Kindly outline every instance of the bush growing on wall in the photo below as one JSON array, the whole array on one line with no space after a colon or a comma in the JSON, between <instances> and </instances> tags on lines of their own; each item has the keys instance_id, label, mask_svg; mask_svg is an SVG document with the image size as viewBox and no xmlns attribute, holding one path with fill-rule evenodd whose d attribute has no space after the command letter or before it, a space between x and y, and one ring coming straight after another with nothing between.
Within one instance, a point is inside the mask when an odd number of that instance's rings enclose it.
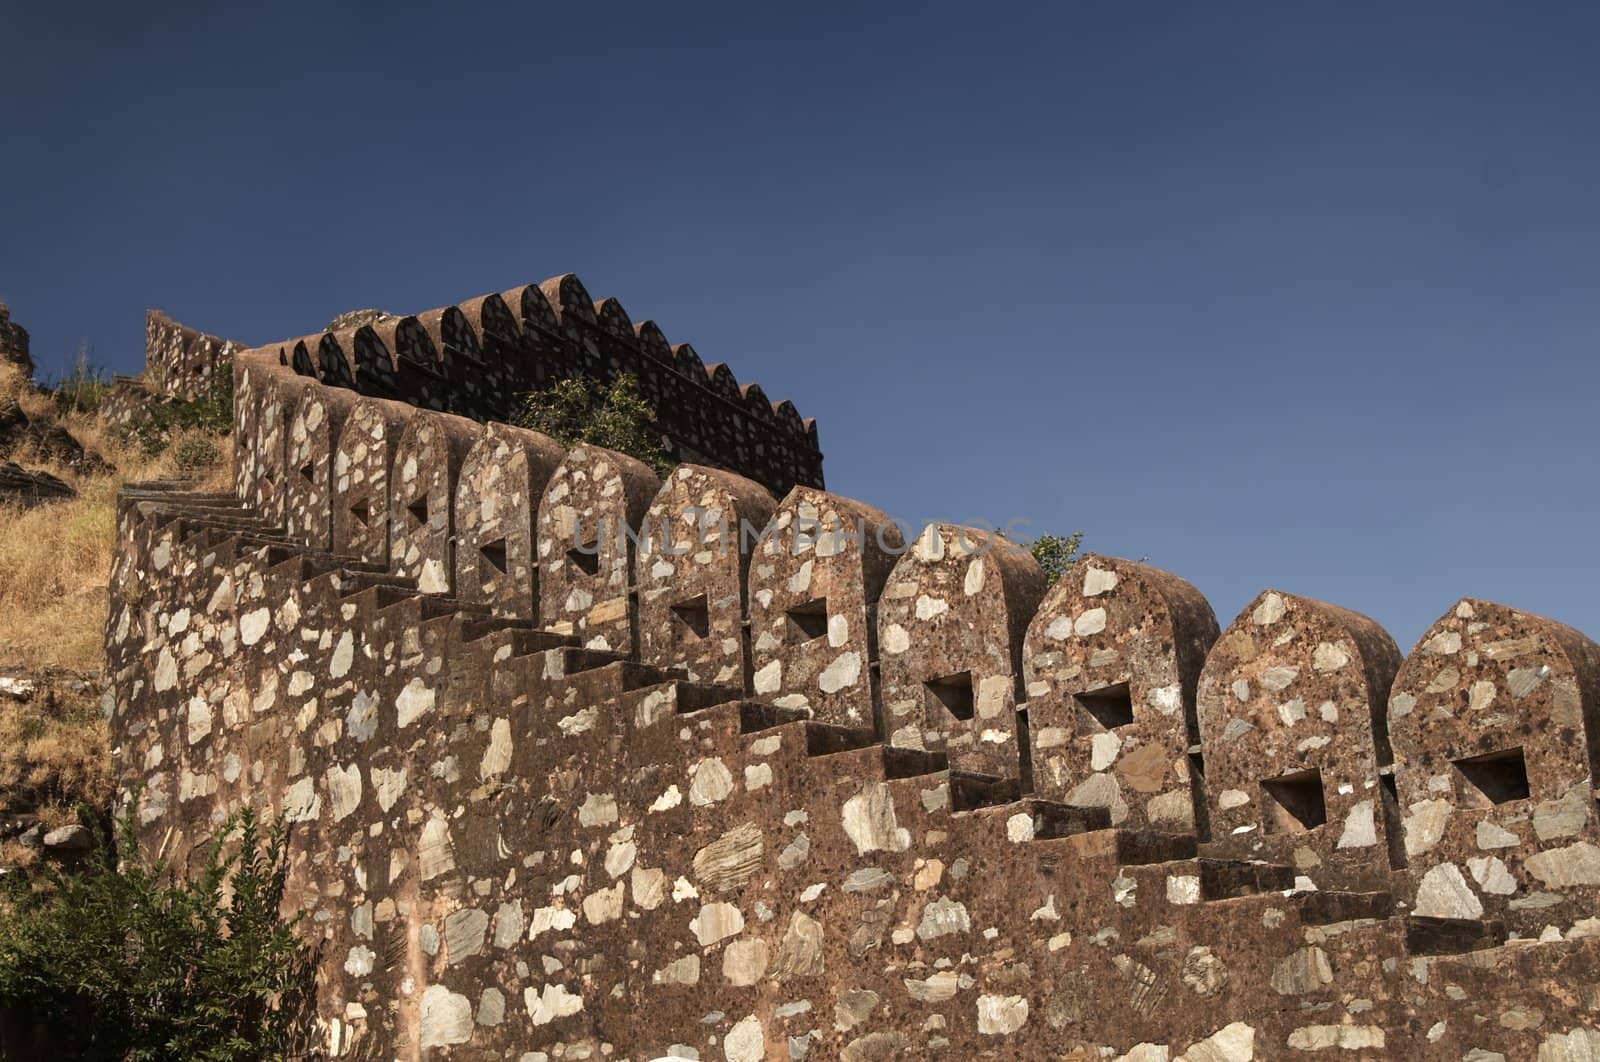
<instances>
[{"instance_id":1,"label":"bush growing on wall","mask_svg":"<svg viewBox=\"0 0 1600 1062\"><path fill-rule=\"evenodd\" d=\"M639 394L635 377L623 373L604 387L589 378L565 379L545 390L528 394L516 419L517 424L549 436L569 448L577 443L587 443L620 452L639 460L661 475L671 471L672 464L656 440L650 426L655 412Z\"/></svg>"},{"instance_id":2,"label":"bush growing on wall","mask_svg":"<svg viewBox=\"0 0 1600 1062\"><path fill-rule=\"evenodd\" d=\"M49 1057L121 1060L195 1059L222 1061L305 1057L314 1003L314 952L294 935L298 919L283 920L280 911L287 869L285 828L281 822L263 834L251 812L225 822L194 881L176 880L162 864L146 871L139 861L131 814L120 826L123 862L104 840L76 871L45 868L27 877L17 872L7 877L6 899L10 909L0 921L0 1058Z\"/></svg>"},{"instance_id":3,"label":"bush growing on wall","mask_svg":"<svg viewBox=\"0 0 1600 1062\"><path fill-rule=\"evenodd\" d=\"M1038 563L1045 576L1047 586L1053 585L1076 561L1081 546L1082 532L1078 531L1066 536L1044 534L1027 543L1028 549Z\"/></svg>"}]
</instances>

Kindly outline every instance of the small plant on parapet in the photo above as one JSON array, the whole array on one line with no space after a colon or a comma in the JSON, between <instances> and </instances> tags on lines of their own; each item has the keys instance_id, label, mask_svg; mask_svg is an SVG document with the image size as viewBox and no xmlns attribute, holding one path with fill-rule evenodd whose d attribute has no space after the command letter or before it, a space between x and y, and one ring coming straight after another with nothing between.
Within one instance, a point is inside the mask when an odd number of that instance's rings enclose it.
<instances>
[{"instance_id":1,"label":"small plant on parapet","mask_svg":"<svg viewBox=\"0 0 1600 1062\"><path fill-rule=\"evenodd\" d=\"M1010 539L1005 530L998 530L998 535L1026 548L1038 564L1045 577L1047 588L1059 580L1078 559L1083 535L1081 530L1066 536L1045 533L1032 539Z\"/></svg>"},{"instance_id":2,"label":"small plant on parapet","mask_svg":"<svg viewBox=\"0 0 1600 1062\"><path fill-rule=\"evenodd\" d=\"M90 348L85 344L79 348L72 370L68 376L48 387L58 413L65 415L73 413L95 413L112 388L111 380L103 368L93 363Z\"/></svg>"},{"instance_id":3,"label":"small plant on parapet","mask_svg":"<svg viewBox=\"0 0 1600 1062\"><path fill-rule=\"evenodd\" d=\"M1025 544L1045 575L1047 588L1059 580L1075 562L1079 556L1083 532L1076 531L1066 536L1043 534Z\"/></svg>"},{"instance_id":4,"label":"small plant on parapet","mask_svg":"<svg viewBox=\"0 0 1600 1062\"><path fill-rule=\"evenodd\" d=\"M636 380L631 374L620 374L605 386L587 378L565 379L544 390L526 394L514 423L549 436L568 447L582 442L627 454L652 468L659 475L665 475L673 464L657 441L653 426L655 412L639 393Z\"/></svg>"},{"instance_id":5,"label":"small plant on parapet","mask_svg":"<svg viewBox=\"0 0 1600 1062\"><path fill-rule=\"evenodd\" d=\"M308 1057L314 1017L315 951L295 934L299 919L281 915L288 868L286 826L280 821L263 833L251 811L223 822L194 881L179 880L160 862L147 870L140 859L131 810L120 824L120 854L107 840L103 821L96 823L97 846L76 870L15 871L5 877L6 918L0 920L0 1057L53 1057L121 1060L202 1059L220 1061Z\"/></svg>"}]
</instances>

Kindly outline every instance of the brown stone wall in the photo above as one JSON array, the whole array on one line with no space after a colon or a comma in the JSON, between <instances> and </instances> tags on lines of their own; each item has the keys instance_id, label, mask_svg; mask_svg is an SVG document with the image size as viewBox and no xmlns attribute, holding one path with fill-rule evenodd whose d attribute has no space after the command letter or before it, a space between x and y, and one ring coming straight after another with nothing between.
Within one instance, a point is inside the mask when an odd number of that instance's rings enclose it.
<instances>
[{"instance_id":1,"label":"brown stone wall","mask_svg":"<svg viewBox=\"0 0 1600 1062\"><path fill-rule=\"evenodd\" d=\"M205 334L174 321L159 310L149 310L146 315L145 378L158 393L185 400L201 396L207 391L219 366L226 368L242 347L233 341Z\"/></svg>"},{"instance_id":2,"label":"brown stone wall","mask_svg":"<svg viewBox=\"0 0 1600 1062\"><path fill-rule=\"evenodd\" d=\"M237 387L241 458L236 494L197 495L159 484L123 491L106 639L120 780L152 849L183 866L239 806L284 813L295 829L289 898L322 948L321 1030L331 1056L433 1059L1279 1059L1311 1058L1584 1059L1600 1051L1600 845L1593 820L1600 649L1574 630L1482 601L1458 603L1402 663L1386 633L1356 613L1282 592L1266 591L1221 634L1202 597L1176 576L1117 558L1087 556L1048 592L1025 552L940 525L915 538L791 544L775 532L802 514L881 513L812 488L777 502L750 483L685 465L660 482L614 456L441 414L359 401L269 363L246 359ZM748 561L663 559L623 543L589 570L565 554L602 515L645 531L649 518L677 519L704 502L770 520ZM351 498L390 532L387 552L339 522ZM459 555L504 538L508 566L490 577ZM623 336L617 307L582 325L598 350ZM315 398L344 413L314 418ZM309 464L316 492L293 482Z\"/></svg>"}]
</instances>

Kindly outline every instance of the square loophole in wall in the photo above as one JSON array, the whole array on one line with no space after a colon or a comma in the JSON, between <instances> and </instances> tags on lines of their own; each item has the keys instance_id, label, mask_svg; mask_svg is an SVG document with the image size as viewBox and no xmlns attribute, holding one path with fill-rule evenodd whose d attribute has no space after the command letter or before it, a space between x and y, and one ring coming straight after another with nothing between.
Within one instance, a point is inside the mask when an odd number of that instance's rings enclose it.
<instances>
[{"instance_id":1,"label":"square loophole in wall","mask_svg":"<svg viewBox=\"0 0 1600 1062\"><path fill-rule=\"evenodd\" d=\"M567 558L571 564L589 576L597 576L600 568L599 545L599 535L596 531L593 535L578 538L575 545L567 551Z\"/></svg>"},{"instance_id":2,"label":"square loophole in wall","mask_svg":"<svg viewBox=\"0 0 1600 1062\"><path fill-rule=\"evenodd\" d=\"M1076 694L1073 699L1077 706L1092 722L1091 730L1111 730L1134 723L1132 696L1128 683L1120 683Z\"/></svg>"},{"instance_id":3,"label":"square loophole in wall","mask_svg":"<svg viewBox=\"0 0 1600 1062\"><path fill-rule=\"evenodd\" d=\"M430 509L428 499L425 494L405 507L410 522L410 526L413 530L427 526L430 518Z\"/></svg>"},{"instance_id":4,"label":"square loophole in wall","mask_svg":"<svg viewBox=\"0 0 1600 1062\"><path fill-rule=\"evenodd\" d=\"M508 569L506 540L502 538L483 544L479 551L480 560L479 569L481 579L487 583L498 575L504 575Z\"/></svg>"},{"instance_id":5,"label":"square loophole in wall","mask_svg":"<svg viewBox=\"0 0 1600 1062\"><path fill-rule=\"evenodd\" d=\"M357 528L364 531L369 529L371 520L371 506L367 500L362 500L348 507L350 517Z\"/></svg>"},{"instance_id":6,"label":"square loophole in wall","mask_svg":"<svg viewBox=\"0 0 1600 1062\"><path fill-rule=\"evenodd\" d=\"M926 689L938 704L953 717L960 720L969 720L973 718L975 710L973 683L971 672L965 671L925 682Z\"/></svg>"},{"instance_id":7,"label":"square loophole in wall","mask_svg":"<svg viewBox=\"0 0 1600 1062\"><path fill-rule=\"evenodd\" d=\"M815 598L786 610L786 614L792 638L797 641L807 641L823 637L827 634L828 618L826 598Z\"/></svg>"},{"instance_id":8,"label":"square loophole in wall","mask_svg":"<svg viewBox=\"0 0 1600 1062\"><path fill-rule=\"evenodd\" d=\"M1321 771L1311 769L1260 782L1266 831L1272 833L1296 833L1308 831L1326 823L1327 819Z\"/></svg>"},{"instance_id":9,"label":"square loophole in wall","mask_svg":"<svg viewBox=\"0 0 1600 1062\"><path fill-rule=\"evenodd\" d=\"M315 467L314 463L308 462L300 467L299 472L301 477L306 484L311 485L316 483Z\"/></svg>"},{"instance_id":10,"label":"square loophole in wall","mask_svg":"<svg viewBox=\"0 0 1600 1062\"><path fill-rule=\"evenodd\" d=\"M1530 798L1530 787L1523 748L1515 748L1452 761L1456 776L1459 801L1466 806L1488 806Z\"/></svg>"},{"instance_id":11,"label":"square loophole in wall","mask_svg":"<svg viewBox=\"0 0 1600 1062\"><path fill-rule=\"evenodd\" d=\"M685 626L698 638L706 638L709 634L709 610L707 594L701 594L671 606L671 610L677 620Z\"/></svg>"}]
</instances>

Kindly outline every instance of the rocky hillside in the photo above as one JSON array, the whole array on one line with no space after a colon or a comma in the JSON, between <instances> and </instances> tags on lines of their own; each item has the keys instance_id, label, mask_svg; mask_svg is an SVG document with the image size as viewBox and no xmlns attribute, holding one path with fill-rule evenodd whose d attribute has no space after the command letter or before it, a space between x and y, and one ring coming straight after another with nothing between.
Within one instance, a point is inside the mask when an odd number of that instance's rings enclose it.
<instances>
[{"instance_id":1,"label":"rocky hillside","mask_svg":"<svg viewBox=\"0 0 1600 1062\"><path fill-rule=\"evenodd\" d=\"M215 424L108 426L97 409L107 389L104 375L81 365L69 379L46 386L34 382L26 332L0 312L0 870L31 861L48 848L64 852L86 840L72 829L80 802L104 808L110 798L107 734L98 706L108 576L111 567L116 492L123 483L158 478L191 478L201 485L227 482L229 445Z\"/></svg>"}]
</instances>

